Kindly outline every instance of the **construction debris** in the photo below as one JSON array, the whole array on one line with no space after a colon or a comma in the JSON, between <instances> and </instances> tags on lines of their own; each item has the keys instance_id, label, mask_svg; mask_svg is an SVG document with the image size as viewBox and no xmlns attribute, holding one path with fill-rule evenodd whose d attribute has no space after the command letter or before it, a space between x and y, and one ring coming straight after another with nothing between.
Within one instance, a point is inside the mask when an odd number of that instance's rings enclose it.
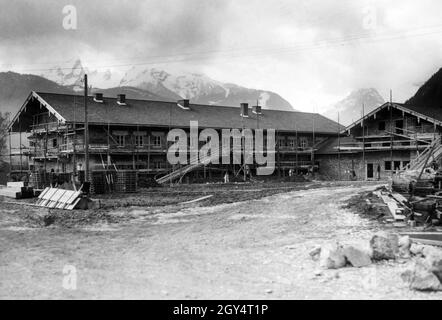
<instances>
[{"instance_id":1,"label":"construction debris","mask_svg":"<svg viewBox=\"0 0 442 320\"><path fill-rule=\"evenodd\" d=\"M23 182L8 182L6 186L0 186L0 196L2 196L15 199L20 199L33 198L34 196L34 189L25 185L27 183Z\"/></svg>"}]
</instances>

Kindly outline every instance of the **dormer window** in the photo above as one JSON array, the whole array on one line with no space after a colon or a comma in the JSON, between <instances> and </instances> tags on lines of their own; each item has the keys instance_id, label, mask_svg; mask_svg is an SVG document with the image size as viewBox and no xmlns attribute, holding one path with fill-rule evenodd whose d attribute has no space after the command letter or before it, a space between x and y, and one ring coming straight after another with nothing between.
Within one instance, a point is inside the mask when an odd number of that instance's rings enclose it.
<instances>
[{"instance_id":1,"label":"dormer window","mask_svg":"<svg viewBox=\"0 0 442 320\"><path fill-rule=\"evenodd\" d=\"M101 93L95 93L94 97L94 101L98 103L102 103L104 102L103 98L103 94Z\"/></svg>"},{"instance_id":2,"label":"dormer window","mask_svg":"<svg viewBox=\"0 0 442 320\"><path fill-rule=\"evenodd\" d=\"M177 102L177 106L184 110L190 110L190 104L188 99L182 99L184 100L180 100Z\"/></svg>"},{"instance_id":3,"label":"dormer window","mask_svg":"<svg viewBox=\"0 0 442 320\"><path fill-rule=\"evenodd\" d=\"M126 98L125 94L118 94L117 97L117 104L120 105L126 105Z\"/></svg>"}]
</instances>

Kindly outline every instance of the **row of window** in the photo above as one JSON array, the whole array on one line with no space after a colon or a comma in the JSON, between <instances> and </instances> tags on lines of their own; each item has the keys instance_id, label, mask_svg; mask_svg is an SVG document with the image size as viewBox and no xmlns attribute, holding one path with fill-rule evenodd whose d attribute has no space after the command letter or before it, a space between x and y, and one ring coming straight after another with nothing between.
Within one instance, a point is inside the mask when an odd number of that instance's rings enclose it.
<instances>
[{"instance_id":1,"label":"row of window","mask_svg":"<svg viewBox=\"0 0 442 320\"><path fill-rule=\"evenodd\" d=\"M285 138L278 138L277 143L279 147L285 147L287 146L291 148L295 148L296 146L296 139L294 138L290 138L287 140L287 144ZM309 138L304 137L300 137L299 139L299 143L298 147L303 148L307 148L309 144L308 139Z\"/></svg>"},{"instance_id":2,"label":"row of window","mask_svg":"<svg viewBox=\"0 0 442 320\"><path fill-rule=\"evenodd\" d=\"M141 147L145 145L146 136L136 135L138 136L134 136L135 139L134 144L139 147ZM116 135L115 138L116 141L118 146L123 147L126 145L126 135ZM152 136L150 140L153 146L161 146L161 137L159 136Z\"/></svg>"},{"instance_id":3,"label":"row of window","mask_svg":"<svg viewBox=\"0 0 442 320\"><path fill-rule=\"evenodd\" d=\"M397 170L401 170L401 168L402 168L409 164L409 161L389 161L385 161L384 163L384 167L385 171L391 171L392 169L396 171Z\"/></svg>"}]
</instances>

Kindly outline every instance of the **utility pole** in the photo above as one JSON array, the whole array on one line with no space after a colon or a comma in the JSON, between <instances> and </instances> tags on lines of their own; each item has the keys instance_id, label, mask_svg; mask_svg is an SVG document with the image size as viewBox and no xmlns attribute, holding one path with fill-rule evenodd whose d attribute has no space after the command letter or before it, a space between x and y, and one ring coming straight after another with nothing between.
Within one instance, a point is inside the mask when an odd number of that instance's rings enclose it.
<instances>
[{"instance_id":1,"label":"utility pole","mask_svg":"<svg viewBox=\"0 0 442 320\"><path fill-rule=\"evenodd\" d=\"M298 129L296 123L295 125L295 131L296 139L295 144L296 152L295 156L296 154L296 174L297 176L299 172L298 170L299 166L298 159L298 151L299 147L298 140Z\"/></svg>"},{"instance_id":2,"label":"utility pole","mask_svg":"<svg viewBox=\"0 0 442 320\"><path fill-rule=\"evenodd\" d=\"M73 127L73 136L72 140L73 156L73 167L74 179L77 179L74 177L77 177L77 165L76 146L76 141L77 137L76 132L77 132L76 115L76 108L77 104L76 95L74 97L74 108L73 112L74 116ZM69 148L69 144L67 147Z\"/></svg>"},{"instance_id":3,"label":"utility pole","mask_svg":"<svg viewBox=\"0 0 442 320\"><path fill-rule=\"evenodd\" d=\"M85 182L89 181L89 137L88 116L88 108L87 104L88 92L88 83L87 74L85 74L84 77L84 105L85 127L84 135L85 157Z\"/></svg>"},{"instance_id":4,"label":"utility pole","mask_svg":"<svg viewBox=\"0 0 442 320\"><path fill-rule=\"evenodd\" d=\"M338 132L337 130L338 138L337 136L338 140L338 180L341 180L341 169L340 152L341 145L340 142L340 115L338 110Z\"/></svg>"},{"instance_id":5,"label":"utility pole","mask_svg":"<svg viewBox=\"0 0 442 320\"><path fill-rule=\"evenodd\" d=\"M364 180L367 180L367 172L365 154L365 132L366 134L365 127L365 123L364 119L365 115L365 106L363 102L362 107L362 127L363 145L363 160Z\"/></svg>"},{"instance_id":6,"label":"utility pole","mask_svg":"<svg viewBox=\"0 0 442 320\"><path fill-rule=\"evenodd\" d=\"M391 171L391 177L393 177L394 171L393 152L393 130L395 130L395 126L393 126L393 118L392 114L393 110L392 97L392 91L390 88L390 101L389 103L390 111L390 152Z\"/></svg>"},{"instance_id":7,"label":"utility pole","mask_svg":"<svg viewBox=\"0 0 442 320\"><path fill-rule=\"evenodd\" d=\"M12 126L10 125L9 129L8 132L9 150L9 161L10 169L12 172L12 141L11 137L12 131ZM11 116L12 115L9 115L8 118L8 123L11 124L11 121L12 123Z\"/></svg>"},{"instance_id":8,"label":"utility pole","mask_svg":"<svg viewBox=\"0 0 442 320\"><path fill-rule=\"evenodd\" d=\"M312 171L312 175L314 174L315 160L314 154L315 138L315 114L313 114L312 123L312 142L311 153Z\"/></svg>"}]
</instances>

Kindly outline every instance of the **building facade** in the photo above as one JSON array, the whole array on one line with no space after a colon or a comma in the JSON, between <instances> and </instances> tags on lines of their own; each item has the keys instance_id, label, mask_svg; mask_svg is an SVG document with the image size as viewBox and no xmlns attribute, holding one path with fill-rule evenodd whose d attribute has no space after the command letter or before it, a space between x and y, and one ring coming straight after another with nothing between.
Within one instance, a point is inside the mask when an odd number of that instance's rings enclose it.
<instances>
[{"instance_id":1,"label":"building facade","mask_svg":"<svg viewBox=\"0 0 442 320\"><path fill-rule=\"evenodd\" d=\"M321 171L326 175L334 179L381 180L391 177L393 173L410 169L413 164L421 155L426 155L425 151L432 149L437 150L440 145L440 138L442 131L442 113L438 110L428 108L424 109L396 103L385 103L345 129L339 139L336 137L325 142L318 150L318 155ZM433 152L428 162L440 162L439 152Z\"/></svg>"},{"instance_id":2,"label":"building facade","mask_svg":"<svg viewBox=\"0 0 442 320\"><path fill-rule=\"evenodd\" d=\"M192 104L187 100L172 102L127 99L123 94L115 98L104 97L100 94L87 97L88 113L88 149L90 170L136 170L157 177L177 169L167 161L167 151L173 142L167 141L167 135L170 130L178 128L189 134L190 123L197 121L200 131L209 128L216 130L220 136L223 129L275 130L275 175L285 176L290 170L305 172L314 168L319 170L319 163L316 157L318 146L332 137L336 137L343 128L333 121L318 114L261 109L258 105L250 109L245 103L241 108ZM85 138L85 111L84 96L32 92L27 99L11 123L10 131L27 133L29 141L29 149L22 152L28 157L29 170L54 171L64 173L74 173L85 170L86 143ZM192 174L208 176L221 175L227 170L237 172L241 166L209 165L198 168ZM255 171L257 165L251 165L251 171ZM206 143L200 140L200 145Z\"/></svg>"}]
</instances>

